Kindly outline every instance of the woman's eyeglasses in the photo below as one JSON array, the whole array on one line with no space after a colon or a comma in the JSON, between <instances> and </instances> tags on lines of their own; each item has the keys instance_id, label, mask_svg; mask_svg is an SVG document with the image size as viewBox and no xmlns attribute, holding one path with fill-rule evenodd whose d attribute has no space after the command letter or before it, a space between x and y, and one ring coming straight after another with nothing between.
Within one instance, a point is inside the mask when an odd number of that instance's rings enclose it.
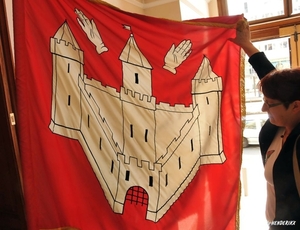
<instances>
[{"instance_id":1,"label":"woman's eyeglasses","mask_svg":"<svg viewBox=\"0 0 300 230\"><path fill-rule=\"evenodd\" d=\"M275 107L279 105L282 105L284 103L282 102L273 103L269 103L264 99L263 98L263 103L267 105L269 109L270 108Z\"/></svg>"}]
</instances>

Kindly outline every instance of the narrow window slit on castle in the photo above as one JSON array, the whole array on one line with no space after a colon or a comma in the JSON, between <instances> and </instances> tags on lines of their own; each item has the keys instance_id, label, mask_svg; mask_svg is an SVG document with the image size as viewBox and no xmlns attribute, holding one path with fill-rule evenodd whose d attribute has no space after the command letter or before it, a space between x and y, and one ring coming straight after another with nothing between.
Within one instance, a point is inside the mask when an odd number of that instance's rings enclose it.
<instances>
[{"instance_id":1,"label":"narrow window slit on castle","mask_svg":"<svg viewBox=\"0 0 300 230\"><path fill-rule=\"evenodd\" d=\"M139 84L139 78L138 73L135 73L135 83L138 84Z\"/></svg>"},{"instance_id":2,"label":"narrow window slit on castle","mask_svg":"<svg viewBox=\"0 0 300 230\"><path fill-rule=\"evenodd\" d=\"M168 174L166 174L165 177L165 186L169 185L168 184Z\"/></svg>"},{"instance_id":3,"label":"narrow window slit on castle","mask_svg":"<svg viewBox=\"0 0 300 230\"><path fill-rule=\"evenodd\" d=\"M130 128L130 137L133 138L133 125L131 123Z\"/></svg>"},{"instance_id":4,"label":"narrow window slit on castle","mask_svg":"<svg viewBox=\"0 0 300 230\"><path fill-rule=\"evenodd\" d=\"M87 118L88 128L90 127L90 118L89 114Z\"/></svg>"},{"instance_id":5,"label":"narrow window slit on castle","mask_svg":"<svg viewBox=\"0 0 300 230\"><path fill-rule=\"evenodd\" d=\"M153 187L153 176L149 176L149 186L152 187Z\"/></svg>"},{"instance_id":6,"label":"narrow window slit on castle","mask_svg":"<svg viewBox=\"0 0 300 230\"><path fill-rule=\"evenodd\" d=\"M210 124L209 129L209 137L211 134L211 128L212 128Z\"/></svg>"},{"instance_id":7,"label":"narrow window slit on castle","mask_svg":"<svg viewBox=\"0 0 300 230\"><path fill-rule=\"evenodd\" d=\"M70 63L68 63L67 72L68 74L70 71Z\"/></svg>"},{"instance_id":8,"label":"narrow window slit on castle","mask_svg":"<svg viewBox=\"0 0 300 230\"><path fill-rule=\"evenodd\" d=\"M191 152L193 152L194 148L193 143L193 139L191 139Z\"/></svg>"},{"instance_id":9,"label":"narrow window slit on castle","mask_svg":"<svg viewBox=\"0 0 300 230\"><path fill-rule=\"evenodd\" d=\"M127 170L126 172L125 179L127 181L129 181L130 175L130 171Z\"/></svg>"},{"instance_id":10,"label":"narrow window slit on castle","mask_svg":"<svg viewBox=\"0 0 300 230\"><path fill-rule=\"evenodd\" d=\"M210 98L206 97L206 102L209 106L209 99Z\"/></svg>"},{"instance_id":11,"label":"narrow window slit on castle","mask_svg":"<svg viewBox=\"0 0 300 230\"><path fill-rule=\"evenodd\" d=\"M71 95L68 95L68 106L70 106L71 102Z\"/></svg>"},{"instance_id":12,"label":"narrow window slit on castle","mask_svg":"<svg viewBox=\"0 0 300 230\"><path fill-rule=\"evenodd\" d=\"M102 150L102 138L100 136L99 143L99 149Z\"/></svg>"},{"instance_id":13,"label":"narrow window slit on castle","mask_svg":"<svg viewBox=\"0 0 300 230\"><path fill-rule=\"evenodd\" d=\"M111 166L111 173L113 173L114 165L114 161L112 159Z\"/></svg>"},{"instance_id":14,"label":"narrow window slit on castle","mask_svg":"<svg viewBox=\"0 0 300 230\"><path fill-rule=\"evenodd\" d=\"M179 169L181 169L181 158L179 157L178 159Z\"/></svg>"},{"instance_id":15,"label":"narrow window slit on castle","mask_svg":"<svg viewBox=\"0 0 300 230\"><path fill-rule=\"evenodd\" d=\"M147 142L148 130L147 128L145 131L145 142Z\"/></svg>"}]
</instances>

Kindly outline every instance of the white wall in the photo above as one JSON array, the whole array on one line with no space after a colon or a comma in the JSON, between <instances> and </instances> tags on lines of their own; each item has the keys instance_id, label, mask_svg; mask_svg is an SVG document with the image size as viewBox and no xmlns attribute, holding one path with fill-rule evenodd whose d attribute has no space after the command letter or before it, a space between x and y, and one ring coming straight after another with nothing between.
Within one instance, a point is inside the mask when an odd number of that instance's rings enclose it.
<instances>
[{"instance_id":1,"label":"white wall","mask_svg":"<svg viewBox=\"0 0 300 230\"><path fill-rule=\"evenodd\" d=\"M108 3L117 7L123 10L135 13L138 13L150 16L161 18L165 18L173 20L186 20L214 16L218 16L217 0L103 0Z\"/></svg>"},{"instance_id":2,"label":"white wall","mask_svg":"<svg viewBox=\"0 0 300 230\"><path fill-rule=\"evenodd\" d=\"M143 2L142 4L140 0L102 0L114 6L119 8L120 9L125 11L130 12L141 14L143 14Z\"/></svg>"},{"instance_id":3,"label":"white wall","mask_svg":"<svg viewBox=\"0 0 300 230\"><path fill-rule=\"evenodd\" d=\"M200 18L209 17L208 2L205 0L200 0L202 1L196 0L180 0L180 4L181 16L182 20L186 20Z\"/></svg>"}]
</instances>

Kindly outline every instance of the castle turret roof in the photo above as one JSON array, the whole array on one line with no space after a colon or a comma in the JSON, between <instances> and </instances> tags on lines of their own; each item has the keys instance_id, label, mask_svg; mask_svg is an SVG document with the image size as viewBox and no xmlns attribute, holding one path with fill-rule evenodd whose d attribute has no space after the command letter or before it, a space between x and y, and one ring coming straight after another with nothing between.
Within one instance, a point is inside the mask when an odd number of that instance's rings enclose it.
<instances>
[{"instance_id":1,"label":"castle turret roof","mask_svg":"<svg viewBox=\"0 0 300 230\"><path fill-rule=\"evenodd\" d=\"M209 79L213 79L217 77L218 77L212 70L210 63L210 62L206 56L204 56L203 60L200 67L199 68L194 78L194 79L205 80Z\"/></svg>"},{"instance_id":2,"label":"castle turret roof","mask_svg":"<svg viewBox=\"0 0 300 230\"><path fill-rule=\"evenodd\" d=\"M147 60L138 47L135 41L133 34L132 33L130 37L127 42L120 56L120 60L131 64L144 67L150 69L152 69L152 67Z\"/></svg>"},{"instance_id":3,"label":"castle turret roof","mask_svg":"<svg viewBox=\"0 0 300 230\"><path fill-rule=\"evenodd\" d=\"M68 25L66 21L58 30L55 35L54 38L57 38L55 39L66 41L66 43L69 43L77 49L81 49L80 48L75 38L70 30L69 26Z\"/></svg>"}]
</instances>

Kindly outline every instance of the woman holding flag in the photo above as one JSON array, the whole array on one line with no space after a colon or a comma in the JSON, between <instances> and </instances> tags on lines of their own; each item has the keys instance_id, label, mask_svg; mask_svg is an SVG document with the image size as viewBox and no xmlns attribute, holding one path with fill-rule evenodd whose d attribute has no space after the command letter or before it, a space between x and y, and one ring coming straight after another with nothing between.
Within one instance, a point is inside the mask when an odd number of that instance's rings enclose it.
<instances>
[{"instance_id":1,"label":"woman holding flag","mask_svg":"<svg viewBox=\"0 0 300 230\"><path fill-rule=\"evenodd\" d=\"M251 42L249 26L246 20L241 22L236 31L236 37L230 41L240 46L249 57L249 62L256 72L261 81L259 85L264 97L264 102L262 106L262 111L267 113L269 118L261 129L259 137L260 148L264 166L265 172L264 172L267 183L266 218L271 229L300 229L300 174L299 170L300 156L300 140L298 140L300 135L300 68L277 70L267 58L264 53L259 51Z\"/></svg>"}]
</instances>

